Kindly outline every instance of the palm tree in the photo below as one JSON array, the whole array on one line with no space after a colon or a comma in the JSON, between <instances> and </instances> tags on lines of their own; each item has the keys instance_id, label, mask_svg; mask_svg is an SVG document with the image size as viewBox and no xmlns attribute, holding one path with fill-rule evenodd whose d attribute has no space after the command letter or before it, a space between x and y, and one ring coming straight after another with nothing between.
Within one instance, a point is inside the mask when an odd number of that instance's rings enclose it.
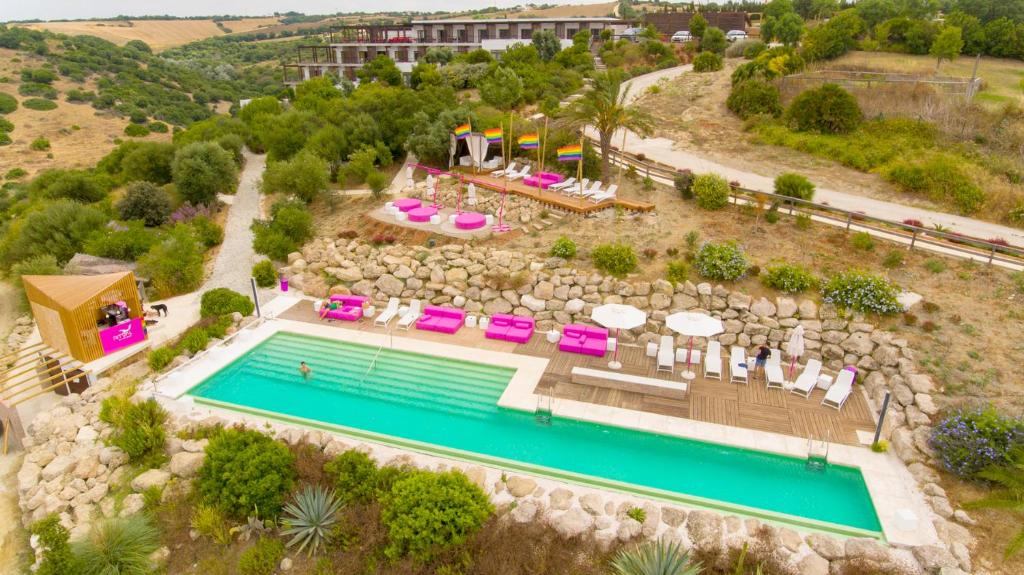
<instances>
[{"instance_id":1,"label":"palm tree","mask_svg":"<svg viewBox=\"0 0 1024 575\"><path fill-rule=\"evenodd\" d=\"M649 135L653 127L653 119L644 111L638 107L627 103L628 87L623 89L623 74L612 71L596 74L592 83L592 89L588 91L569 108L567 115L571 122L578 126L593 125L598 132L602 159L602 179L606 182L610 182L610 159L612 138L617 130L623 129L632 131L642 136Z\"/></svg>"},{"instance_id":2,"label":"palm tree","mask_svg":"<svg viewBox=\"0 0 1024 575\"><path fill-rule=\"evenodd\" d=\"M700 575L702 568L700 563L691 563L688 552L683 550L678 542L669 543L663 540L638 545L630 549L625 549L619 552L611 563L616 575Z\"/></svg>"},{"instance_id":3,"label":"palm tree","mask_svg":"<svg viewBox=\"0 0 1024 575\"><path fill-rule=\"evenodd\" d=\"M978 473L978 477L995 483L998 487L986 497L964 505L970 509L988 508L995 509L1003 509L1020 514L1024 513L1024 448L1018 448L1010 456L1010 463L1006 465L994 465L987 468ZM1004 556L1008 558L1024 549L1024 525L1011 540L1004 551Z\"/></svg>"}]
</instances>

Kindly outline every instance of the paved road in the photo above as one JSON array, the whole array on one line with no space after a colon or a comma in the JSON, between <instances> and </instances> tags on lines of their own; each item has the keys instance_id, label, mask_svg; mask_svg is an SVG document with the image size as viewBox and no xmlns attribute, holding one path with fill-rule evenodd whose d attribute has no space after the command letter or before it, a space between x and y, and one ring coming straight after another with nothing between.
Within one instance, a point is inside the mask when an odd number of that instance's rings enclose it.
<instances>
[{"instance_id":1,"label":"paved road","mask_svg":"<svg viewBox=\"0 0 1024 575\"><path fill-rule=\"evenodd\" d=\"M859 211L871 216L899 221L910 219L919 220L929 227L939 224L954 231L974 237L985 239L1000 237L1014 245L1024 247L1024 230L966 217L874 199L821 186L821 182L815 182L817 188L814 201L850 211ZM681 148L677 142L664 138L643 138L629 132L626 136L625 150L631 153L643 153L647 158L680 169L686 168L698 173L711 172L717 173L732 181L739 181L742 187L772 193L774 186L774 174L767 175L739 170L708 159L696 151ZM691 65L657 71L631 79L626 83L629 87L628 101L633 101L643 95L648 88L664 79L671 79L691 70ZM622 141L622 133L615 135L613 140L618 146Z\"/></svg>"}]
</instances>

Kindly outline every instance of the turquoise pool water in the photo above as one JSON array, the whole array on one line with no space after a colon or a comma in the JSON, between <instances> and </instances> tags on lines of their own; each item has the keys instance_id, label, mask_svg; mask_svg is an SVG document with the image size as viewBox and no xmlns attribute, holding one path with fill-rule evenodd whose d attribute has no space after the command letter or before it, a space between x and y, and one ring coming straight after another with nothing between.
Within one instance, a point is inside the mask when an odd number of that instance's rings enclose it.
<instances>
[{"instance_id":1,"label":"turquoise pool water","mask_svg":"<svg viewBox=\"0 0 1024 575\"><path fill-rule=\"evenodd\" d=\"M382 351L373 370L363 378L377 348L280 331L188 392L193 396L519 462L654 489L880 533L881 529L860 470L831 464L823 471L808 471L805 460L726 446L559 418L544 426L530 414L498 407L496 402L514 373L513 369L387 349ZM308 381L298 373L298 361L306 361L314 371Z\"/></svg>"}]
</instances>

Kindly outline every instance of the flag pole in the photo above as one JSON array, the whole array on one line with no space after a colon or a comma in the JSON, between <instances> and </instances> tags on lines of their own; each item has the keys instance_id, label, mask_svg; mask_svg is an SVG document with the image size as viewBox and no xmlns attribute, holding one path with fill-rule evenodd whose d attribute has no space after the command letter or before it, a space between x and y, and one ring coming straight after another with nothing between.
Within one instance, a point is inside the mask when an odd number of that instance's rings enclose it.
<instances>
[{"instance_id":1,"label":"flag pole","mask_svg":"<svg viewBox=\"0 0 1024 575\"><path fill-rule=\"evenodd\" d=\"M582 175L583 149L583 138L581 133L580 142L580 158L578 161L578 169L577 180L580 187L580 191L579 195L581 207L582 207L582 196L583 192L582 185L583 187L582 180L583 180Z\"/></svg>"},{"instance_id":2,"label":"flag pole","mask_svg":"<svg viewBox=\"0 0 1024 575\"><path fill-rule=\"evenodd\" d=\"M544 153L546 149L546 142L548 127L548 117L545 116L543 139L538 147L538 161L539 167L536 176L537 181L538 197L541 197L543 178L541 177L544 167Z\"/></svg>"}]
</instances>

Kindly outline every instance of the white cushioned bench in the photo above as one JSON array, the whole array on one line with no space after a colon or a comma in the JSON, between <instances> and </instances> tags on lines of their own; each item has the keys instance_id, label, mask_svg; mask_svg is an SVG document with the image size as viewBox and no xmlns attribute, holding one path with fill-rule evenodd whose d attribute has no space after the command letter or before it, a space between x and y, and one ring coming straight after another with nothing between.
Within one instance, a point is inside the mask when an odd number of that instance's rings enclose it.
<instances>
[{"instance_id":1,"label":"white cushioned bench","mask_svg":"<svg viewBox=\"0 0 1024 575\"><path fill-rule=\"evenodd\" d=\"M571 372L571 382L580 384L628 391L643 394L678 399L684 398L688 390L688 383L680 381L666 380L633 375L619 372L606 371L580 367L574 367Z\"/></svg>"}]
</instances>

